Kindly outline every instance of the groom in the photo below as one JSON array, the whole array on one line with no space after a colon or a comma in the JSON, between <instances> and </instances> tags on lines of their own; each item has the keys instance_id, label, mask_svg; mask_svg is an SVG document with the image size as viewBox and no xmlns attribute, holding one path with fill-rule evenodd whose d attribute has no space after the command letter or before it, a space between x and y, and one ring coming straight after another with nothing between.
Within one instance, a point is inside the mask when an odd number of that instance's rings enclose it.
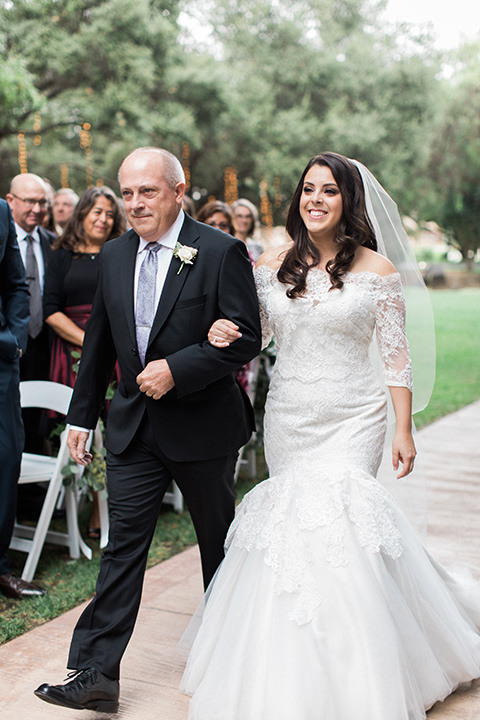
<instances>
[{"instance_id":1,"label":"groom","mask_svg":"<svg viewBox=\"0 0 480 720\"><path fill-rule=\"evenodd\" d=\"M244 244L185 215L181 209L186 183L178 158L159 148L139 148L123 161L119 175L126 216L133 229L102 247L99 283L86 333L80 368L67 420L73 426L67 439L73 459L86 466L92 457L84 450L89 430L95 426L116 359L119 363L122 376L109 410L105 441L110 515L109 543L102 556L95 596L78 621L71 644L68 667L77 672L71 681L63 685L41 685L34 693L47 702L72 708L116 712L118 706L120 661L133 630L139 607L147 555L164 493L173 477L181 490L192 517L200 547L204 583L206 587L223 557L223 542L234 513L233 469L239 448L247 442L253 428L253 410L232 372L259 354L261 334L257 302L251 267ZM239 326L242 337L226 349L218 349L206 339L211 324L220 317L229 317Z\"/></svg>"}]
</instances>

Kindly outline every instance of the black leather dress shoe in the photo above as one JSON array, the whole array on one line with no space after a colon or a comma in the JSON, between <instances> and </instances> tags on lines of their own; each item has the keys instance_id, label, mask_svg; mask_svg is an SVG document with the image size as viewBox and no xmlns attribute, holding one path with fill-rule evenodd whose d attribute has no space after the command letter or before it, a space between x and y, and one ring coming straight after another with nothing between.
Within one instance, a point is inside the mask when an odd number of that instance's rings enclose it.
<instances>
[{"instance_id":1,"label":"black leather dress shoe","mask_svg":"<svg viewBox=\"0 0 480 720\"><path fill-rule=\"evenodd\" d=\"M108 678L95 668L91 667L86 669L74 671L67 676L72 680L63 685L42 684L33 692L37 697L49 703L75 709L86 709L108 713L116 713L118 709L119 687L119 682Z\"/></svg>"},{"instance_id":2,"label":"black leather dress shoe","mask_svg":"<svg viewBox=\"0 0 480 720\"><path fill-rule=\"evenodd\" d=\"M33 583L27 582L11 573L3 575L0 575L0 592L5 596L17 599L32 597L36 597L44 595L46 591Z\"/></svg>"}]
</instances>

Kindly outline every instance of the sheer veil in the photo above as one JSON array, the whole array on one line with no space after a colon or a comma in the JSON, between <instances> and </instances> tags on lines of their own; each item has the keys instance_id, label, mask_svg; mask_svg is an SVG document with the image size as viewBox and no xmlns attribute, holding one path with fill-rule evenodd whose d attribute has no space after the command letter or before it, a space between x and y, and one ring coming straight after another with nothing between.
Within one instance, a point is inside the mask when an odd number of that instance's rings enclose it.
<instances>
[{"instance_id":1,"label":"sheer veil","mask_svg":"<svg viewBox=\"0 0 480 720\"><path fill-rule=\"evenodd\" d=\"M405 296L407 319L406 324L413 371L413 414L424 409L429 402L435 379L435 341L433 312L428 291L419 270L411 243L403 227L397 205L368 169L356 160L350 159L360 172L364 188L367 214L375 232L379 252L388 258L395 266L400 275ZM414 472L400 481L396 480L392 467L388 443L391 447L394 429L394 414L390 403L388 417L388 426L384 458L379 473L380 480L388 487L408 516L410 521L423 536L426 532L427 519L425 474L422 465L422 455L417 436L415 440L419 451ZM380 372L378 355L372 345L374 361Z\"/></svg>"}]
</instances>

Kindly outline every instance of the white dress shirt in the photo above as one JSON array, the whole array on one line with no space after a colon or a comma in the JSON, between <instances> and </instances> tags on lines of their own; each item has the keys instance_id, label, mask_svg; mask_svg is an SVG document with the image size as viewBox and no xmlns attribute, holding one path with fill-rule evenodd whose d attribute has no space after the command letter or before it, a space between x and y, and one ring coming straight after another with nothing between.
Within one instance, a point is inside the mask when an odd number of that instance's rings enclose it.
<instances>
[{"instance_id":1,"label":"white dress shirt","mask_svg":"<svg viewBox=\"0 0 480 720\"><path fill-rule=\"evenodd\" d=\"M16 235L24 267L26 267L26 256L28 241L25 239L28 234L34 239L33 246L34 254L37 261L39 276L40 287L43 296L44 282L44 277L45 269L43 256L40 238L37 226L32 232L27 232L16 223L15 222Z\"/></svg>"}]
</instances>

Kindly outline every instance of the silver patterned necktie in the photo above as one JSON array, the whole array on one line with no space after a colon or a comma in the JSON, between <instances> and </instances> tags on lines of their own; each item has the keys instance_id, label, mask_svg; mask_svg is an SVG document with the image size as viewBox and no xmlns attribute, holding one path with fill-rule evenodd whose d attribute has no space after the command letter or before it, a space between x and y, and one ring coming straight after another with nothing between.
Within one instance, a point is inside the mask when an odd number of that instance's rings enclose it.
<instances>
[{"instance_id":1,"label":"silver patterned necktie","mask_svg":"<svg viewBox=\"0 0 480 720\"><path fill-rule=\"evenodd\" d=\"M33 338L37 337L41 331L43 326L43 318L42 297L39 276L39 270L33 247L34 239L30 234L24 238L27 242L26 259L26 279L29 287L30 299L30 311L29 336Z\"/></svg>"},{"instance_id":2,"label":"silver patterned necktie","mask_svg":"<svg viewBox=\"0 0 480 720\"><path fill-rule=\"evenodd\" d=\"M145 365L145 356L151 329L156 311L155 299L156 287L156 281L158 261L157 253L162 246L156 242L151 242L146 245L145 249L147 253L141 265L138 280L136 303L136 337L139 356L143 365Z\"/></svg>"}]
</instances>

